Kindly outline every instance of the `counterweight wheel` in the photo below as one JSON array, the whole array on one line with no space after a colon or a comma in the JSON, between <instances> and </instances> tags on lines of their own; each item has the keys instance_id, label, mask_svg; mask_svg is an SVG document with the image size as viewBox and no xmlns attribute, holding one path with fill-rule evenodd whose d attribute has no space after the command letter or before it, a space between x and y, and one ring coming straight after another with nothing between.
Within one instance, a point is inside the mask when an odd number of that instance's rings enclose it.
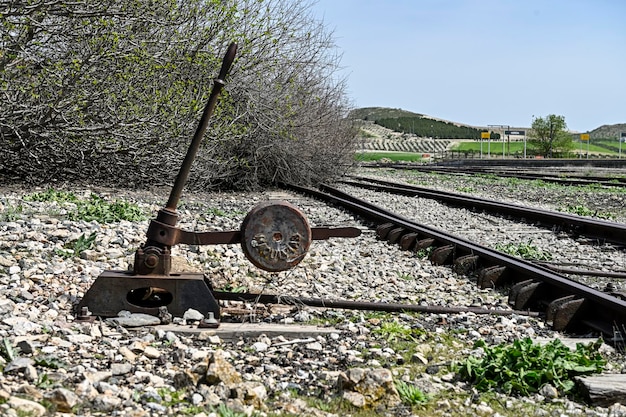
<instances>
[{"instance_id":1,"label":"counterweight wheel","mask_svg":"<svg viewBox=\"0 0 626 417\"><path fill-rule=\"evenodd\" d=\"M267 271L276 272L290 269L296 265L303 259L311 244L312 234L308 221L300 210L286 201L270 200L256 205L246 216L241 227L241 246L246 256L252 264Z\"/></svg>"}]
</instances>

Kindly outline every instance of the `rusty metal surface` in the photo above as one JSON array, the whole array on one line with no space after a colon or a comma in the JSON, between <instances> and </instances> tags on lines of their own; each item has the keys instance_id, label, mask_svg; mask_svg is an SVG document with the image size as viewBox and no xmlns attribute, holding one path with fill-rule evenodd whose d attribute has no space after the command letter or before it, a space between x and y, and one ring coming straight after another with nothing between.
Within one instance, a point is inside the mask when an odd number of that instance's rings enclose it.
<instances>
[{"instance_id":1,"label":"rusty metal surface","mask_svg":"<svg viewBox=\"0 0 626 417\"><path fill-rule=\"evenodd\" d=\"M79 312L86 306L93 316L108 317L116 317L120 311L124 310L136 313L143 313L158 316L160 307L165 306L172 315L182 317L187 310L191 308L200 312L206 316L211 311L215 318L219 318L219 307L203 275L199 273L187 273L169 276L147 276L135 275L127 271L104 271L96 280L84 296L78 307Z\"/></svg>"},{"instance_id":2,"label":"rusty metal surface","mask_svg":"<svg viewBox=\"0 0 626 417\"><path fill-rule=\"evenodd\" d=\"M277 304L294 305L298 306L305 305L314 307L377 311L396 312L401 312L406 311L442 314L445 313L458 313L471 312L475 314L495 315L504 316L513 315L538 316L538 313L534 312L513 310L494 309L466 306L446 306L424 305L381 302L356 301L348 300L295 297L265 294L240 293L214 291L215 298L219 300L226 300L256 302L266 304Z\"/></svg>"},{"instance_id":3,"label":"rusty metal surface","mask_svg":"<svg viewBox=\"0 0 626 417\"><path fill-rule=\"evenodd\" d=\"M218 77L214 80L214 84L208 101L203 111L199 124L189 147L178 174L166 205L166 209L175 212L177 208L178 202L183 189L186 182L194 160L208 125L208 122L215 108L221 90L225 84L225 78L234 60L237 50L237 44L231 42L223 59L222 64Z\"/></svg>"},{"instance_id":4,"label":"rusty metal surface","mask_svg":"<svg viewBox=\"0 0 626 417\"><path fill-rule=\"evenodd\" d=\"M305 215L297 208L286 201L270 200L258 204L246 215L241 227L241 246L246 257L256 266L267 271L276 272L288 269L298 264L305 256L311 243L312 237L311 229Z\"/></svg>"}]
</instances>

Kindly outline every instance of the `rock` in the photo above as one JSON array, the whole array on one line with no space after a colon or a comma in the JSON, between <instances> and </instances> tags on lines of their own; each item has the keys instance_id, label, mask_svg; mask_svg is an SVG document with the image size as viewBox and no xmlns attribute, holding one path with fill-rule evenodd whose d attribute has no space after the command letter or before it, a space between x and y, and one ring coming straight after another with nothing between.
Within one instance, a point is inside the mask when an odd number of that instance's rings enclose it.
<instances>
[{"instance_id":1,"label":"rock","mask_svg":"<svg viewBox=\"0 0 626 417\"><path fill-rule=\"evenodd\" d=\"M72 408L79 404L80 400L78 396L73 392L67 389L63 388L58 388L45 395L46 399L56 405L57 411L62 412L71 412Z\"/></svg>"},{"instance_id":2,"label":"rock","mask_svg":"<svg viewBox=\"0 0 626 417\"><path fill-rule=\"evenodd\" d=\"M187 309L183 315L183 319L186 321L200 321L204 319L205 318L203 314L198 311L194 309Z\"/></svg>"},{"instance_id":3,"label":"rock","mask_svg":"<svg viewBox=\"0 0 626 417\"><path fill-rule=\"evenodd\" d=\"M96 397L92 402L92 408L96 411L104 412L109 413L117 409L121 408L122 403L121 399L108 394L101 394Z\"/></svg>"},{"instance_id":4,"label":"rock","mask_svg":"<svg viewBox=\"0 0 626 417\"><path fill-rule=\"evenodd\" d=\"M601 375L596 375L580 377L576 377L575 380L580 387L582 392L590 402L597 406L606 407L616 403L626 404L626 374L603 374Z\"/></svg>"},{"instance_id":5,"label":"rock","mask_svg":"<svg viewBox=\"0 0 626 417\"><path fill-rule=\"evenodd\" d=\"M351 391L346 391L342 392L342 398L347 401L354 406L359 408L363 408L367 405L366 401L365 396L357 392Z\"/></svg>"},{"instance_id":6,"label":"rock","mask_svg":"<svg viewBox=\"0 0 626 417\"><path fill-rule=\"evenodd\" d=\"M241 399L244 404L253 406L256 409L262 409L263 406L268 395L267 390L262 383L258 382L247 381L235 387L234 390L236 394L236 398Z\"/></svg>"},{"instance_id":7,"label":"rock","mask_svg":"<svg viewBox=\"0 0 626 417\"><path fill-rule=\"evenodd\" d=\"M255 342L252 346L253 349L257 352L266 352L269 347L267 343L261 342Z\"/></svg>"},{"instance_id":8,"label":"rock","mask_svg":"<svg viewBox=\"0 0 626 417\"><path fill-rule=\"evenodd\" d=\"M550 384L545 384L539 389L539 394L543 396L548 399L553 399L558 398L559 394L557 389L553 386Z\"/></svg>"},{"instance_id":9,"label":"rock","mask_svg":"<svg viewBox=\"0 0 626 417\"><path fill-rule=\"evenodd\" d=\"M132 365L129 363L112 363L111 366L111 374L114 376L126 375L132 372Z\"/></svg>"},{"instance_id":10,"label":"rock","mask_svg":"<svg viewBox=\"0 0 626 417\"><path fill-rule=\"evenodd\" d=\"M76 394L82 398L90 401L99 395L98 392L93 385L88 379L85 379L76 385Z\"/></svg>"},{"instance_id":11,"label":"rock","mask_svg":"<svg viewBox=\"0 0 626 417\"><path fill-rule=\"evenodd\" d=\"M166 325L172 323L173 317L173 316L168 310L166 306L160 306L158 310L158 316L160 320L161 324Z\"/></svg>"},{"instance_id":12,"label":"rock","mask_svg":"<svg viewBox=\"0 0 626 417\"><path fill-rule=\"evenodd\" d=\"M143 352L144 355L148 358L152 359L156 359L160 357L161 356L161 352L156 348L152 346L146 346Z\"/></svg>"},{"instance_id":13,"label":"rock","mask_svg":"<svg viewBox=\"0 0 626 417\"><path fill-rule=\"evenodd\" d=\"M7 401L7 405L12 409L15 410L22 415L27 415L33 417L44 416L46 413L46 409L41 405L35 402L17 397L12 397Z\"/></svg>"},{"instance_id":14,"label":"rock","mask_svg":"<svg viewBox=\"0 0 626 417\"><path fill-rule=\"evenodd\" d=\"M160 324L161 320L157 317L150 315L142 313L132 313L134 314L120 316L112 318L107 319L107 322L112 322L120 325L126 327L131 327L152 326Z\"/></svg>"},{"instance_id":15,"label":"rock","mask_svg":"<svg viewBox=\"0 0 626 417\"><path fill-rule=\"evenodd\" d=\"M184 388L195 387L198 383L199 379L199 375L189 371L185 370L186 371L178 372L173 376L173 384L176 389L180 389Z\"/></svg>"},{"instance_id":16,"label":"rock","mask_svg":"<svg viewBox=\"0 0 626 417\"><path fill-rule=\"evenodd\" d=\"M392 407L401 403L400 397L394 385L392 375L390 370L382 368L375 369L353 368L345 372L340 374L338 380L338 386L345 399L348 391L347 397L352 399L359 403L361 402L360 397L350 393L356 393L363 396L363 406L375 408L379 406Z\"/></svg>"},{"instance_id":17,"label":"rock","mask_svg":"<svg viewBox=\"0 0 626 417\"><path fill-rule=\"evenodd\" d=\"M216 350L211 356L208 363L208 367L205 375L206 383L210 385L216 385L223 382L227 387L232 387L242 382L242 377L236 370L226 359L222 350Z\"/></svg>"},{"instance_id":18,"label":"rock","mask_svg":"<svg viewBox=\"0 0 626 417\"><path fill-rule=\"evenodd\" d=\"M18 370L23 370L30 366L32 366L34 363L32 359L24 357L18 357L10 362L5 366L4 371L5 373L9 373Z\"/></svg>"},{"instance_id":19,"label":"rock","mask_svg":"<svg viewBox=\"0 0 626 417\"><path fill-rule=\"evenodd\" d=\"M119 353L124 356L124 358L128 360L129 362L133 362L136 360L137 356L132 350L125 346L121 346L119 350Z\"/></svg>"}]
</instances>

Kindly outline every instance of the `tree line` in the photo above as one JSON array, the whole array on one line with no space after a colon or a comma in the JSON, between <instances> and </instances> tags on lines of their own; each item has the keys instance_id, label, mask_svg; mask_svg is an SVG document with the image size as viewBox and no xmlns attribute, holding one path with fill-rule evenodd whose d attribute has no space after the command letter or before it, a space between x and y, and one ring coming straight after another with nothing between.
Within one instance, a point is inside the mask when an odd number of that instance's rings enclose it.
<instances>
[{"instance_id":1,"label":"tree line","mask_svg":"<svg viewBox=\"0 0 626 417\"><path fill-rule=\"evenodd\" d=\"M422 117L400 117L398 118L383 118L375 120L375 123L384 127L401 133L412 134L422 137L429 137L443 139L481 139L481 134L484 130L474 128L467 126L459 126L449 122L440 121ZM499 139L501 134L490 132L491 139Z\"/></svg>"}]
</instances>

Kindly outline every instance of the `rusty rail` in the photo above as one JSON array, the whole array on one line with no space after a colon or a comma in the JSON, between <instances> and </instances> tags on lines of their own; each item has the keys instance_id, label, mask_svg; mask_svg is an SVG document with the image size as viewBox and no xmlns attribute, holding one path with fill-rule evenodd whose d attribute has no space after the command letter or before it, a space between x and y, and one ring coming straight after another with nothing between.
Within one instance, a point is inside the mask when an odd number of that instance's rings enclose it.
<instances>
[{"instance_id":1,"label":"rusty rail","mask_svg":"<svg viewBox=\"0 0 626 417\"><path fill-rule=\"evenodd\" d=\"M515 315L530 316L535 317L540 315L536 312L517 310L491 309L478 307L422 305L396 303L358 301L335 299L329 299L296 297L266 294L242 293L238 293L219 291L214 291L213 294L217 300L223 300L251 302L265 304L304 305L314 307L347 309L354 310L380 311L389 312L414 312L444 314L455 314L468 312L472 314L506 316Z\"/></svg>"}]
</instances>

